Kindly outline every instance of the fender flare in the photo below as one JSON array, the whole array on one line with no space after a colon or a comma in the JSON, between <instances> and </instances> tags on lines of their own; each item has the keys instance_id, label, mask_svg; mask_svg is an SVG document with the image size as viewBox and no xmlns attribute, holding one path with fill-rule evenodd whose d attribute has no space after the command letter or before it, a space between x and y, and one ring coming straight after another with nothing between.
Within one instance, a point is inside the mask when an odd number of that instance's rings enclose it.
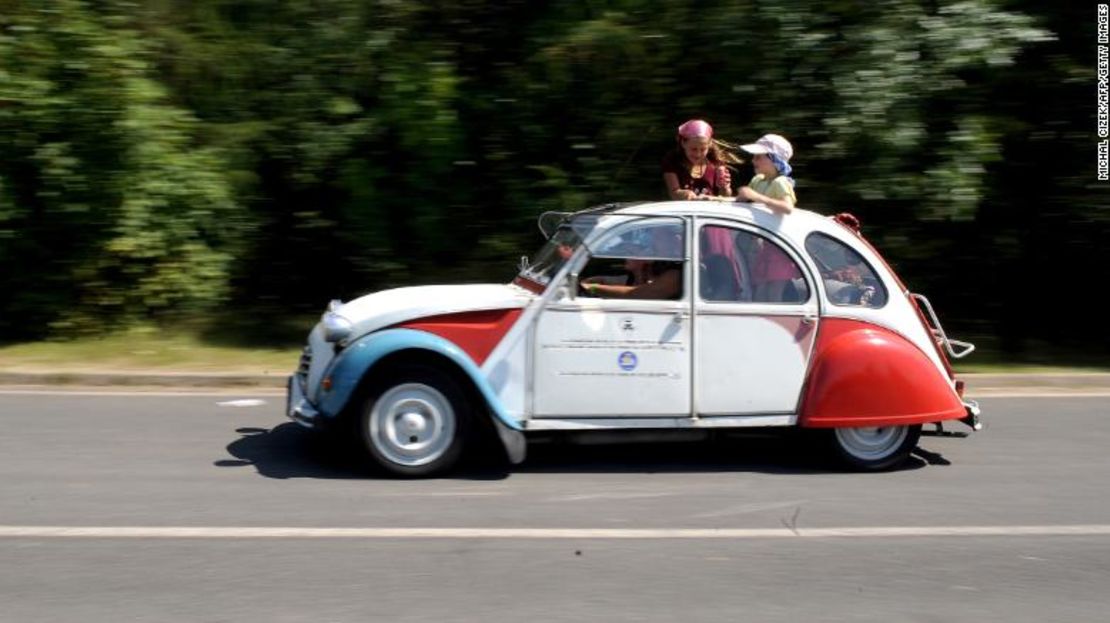
<instances>
[{"instance_id":1,"label":"fender flare","mask_svg":"<svg viewBox=\"0 0 1110 623\"><path fill-rule=\"evenodd\" d=\"M967 410L951 383L930 359L903 336L884 328L859 322L845 322L835 327L820 339L810 371L800 412L799 425L806 427L848 427L909 425L964 418Z\"/></svg>"},{"instance_id":2,"label":"fender flare","mask_svg":"<svg viewBox=\"0 0 1110 623\"><path fill-rule=\"evenodd\" d=\"M367 373L372 373L373 367L385 357L404 350L418 350L427 351L447 358L471 381L489 408L499 433L509 452L513 453L505 437L506 433L523 431L521 423L509 415L478 367L464 351L452 342L428 332L410 329L396 328L372 333L357 340L336 356L324 376L331 379L332 385L330 390L320 389L318 408L323 416L334 418L347 406Z\"/></svg>"}]
</instances>

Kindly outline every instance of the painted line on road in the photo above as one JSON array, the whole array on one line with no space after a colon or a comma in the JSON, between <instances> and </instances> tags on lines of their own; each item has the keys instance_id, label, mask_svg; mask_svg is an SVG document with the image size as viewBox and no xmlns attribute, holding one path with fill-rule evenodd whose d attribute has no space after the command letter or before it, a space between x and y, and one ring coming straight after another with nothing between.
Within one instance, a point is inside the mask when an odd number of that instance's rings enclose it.
<instances>
[{"instance_id":1,"label":"painted line on road","mask_svg":"<svg viewBox=\"0 0 1110 623\"><path fill-rule=\"evenodd\" d=\"M827 528L701 529L517 528L345 528L267 527L33 526L0 526L0 538L68 539L73 538L123 539L506 539L529 540L578 539L633 539L650 540L717 539L748 540L794 538L903 538L926 537L1027 537L1110 536L1110 525L1090 525L858 527Z\"/></svg>"}]
</instances>

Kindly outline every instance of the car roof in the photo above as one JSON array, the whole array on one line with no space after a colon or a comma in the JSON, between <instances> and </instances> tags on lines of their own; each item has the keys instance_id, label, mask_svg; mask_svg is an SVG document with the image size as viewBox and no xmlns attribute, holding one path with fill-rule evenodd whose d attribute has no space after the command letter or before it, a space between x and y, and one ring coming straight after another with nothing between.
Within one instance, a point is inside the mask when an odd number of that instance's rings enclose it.
<instances>
[{"instance_id":1,"label":"car roof","mask_svg":"<svg viewBox=\"0 0 1110 623\"><path fill-rule=\"evenodd\" d=\"M858 246L858 238L851 230L829 217L811 211L795 208L788 216L776 212L759 203L708 201L661 201L635 204L613 204L603 211L607 215L634 216L690 216L731 220L754 225L772 230L798 242L802 242L808 234L818 231L831 235L842 240L854 242L853 246Z\"/></svg>"}]
</instances>

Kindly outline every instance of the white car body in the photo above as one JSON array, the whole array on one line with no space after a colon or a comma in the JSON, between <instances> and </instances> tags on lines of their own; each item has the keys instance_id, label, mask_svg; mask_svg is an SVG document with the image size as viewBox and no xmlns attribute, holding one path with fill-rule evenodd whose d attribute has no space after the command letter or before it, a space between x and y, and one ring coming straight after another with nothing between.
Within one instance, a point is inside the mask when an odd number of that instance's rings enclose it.
<instances>
[{"instance_id":1,"label":"white car body","mask_svg":"<svg viewBox=\"0 0 1110 623\"><path fill-rule=\"evenodd\" d=\"M799 209L782 216L759 205L700 201L668 201L596 210L568 216L566 228L588 217L589 231L556 272L531 279L527 267L513 284L412 287L377 292L331 308L311 334L300 372L291 379L289 414L294 420L311 427L367 407L354 402L367 379L383 372L377 364L398 352L434 352L472 384L513 454L523 457L521 433L554 430L735 428L781 426L876 428L963 419L975 425L976 407L965 402L943 351L962 357L972 347L947 339L927 302L909 293L879 255L847 222ZM628 232L656 222L683 231L681 296L672 300L609 299L577 294L578 276L597 250ZM798 301L704 300L705 260L697 242L705 226L724 228L738 240L743 236L780 247L801 272L798 286L808 294ZM805 244L816 233L848 248L864 260L884 292L882 306L836 303L831 298L828 266L819 266ZM918 378L902 388L898 378ZM860 407L845 403L852 395Z\"/></svg>"}]
</instances>

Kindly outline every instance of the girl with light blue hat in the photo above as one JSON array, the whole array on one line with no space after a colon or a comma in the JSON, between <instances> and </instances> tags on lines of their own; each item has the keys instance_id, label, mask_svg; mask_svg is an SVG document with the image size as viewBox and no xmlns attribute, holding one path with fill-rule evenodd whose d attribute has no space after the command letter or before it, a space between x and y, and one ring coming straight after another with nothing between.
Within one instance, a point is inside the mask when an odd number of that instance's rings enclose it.
<instances>
[{"instance_id":1,"label":"girl with light blue hat","mask_svg":"<svg viewBox=\"0 0 1110 623\"><path fill-rule=\"evenodd\" d=\"M738 195L739 199L763 204L772 210L784 214L791 213L797 201L794 189L794 180L790 177L792 170L789 161L793 155L793 149L788 140L778 134L766 134L754 143L742 145L741 149L753 155L752 162L756 174L746 187L739 188Z\"/></svg>"}]
</instances>

